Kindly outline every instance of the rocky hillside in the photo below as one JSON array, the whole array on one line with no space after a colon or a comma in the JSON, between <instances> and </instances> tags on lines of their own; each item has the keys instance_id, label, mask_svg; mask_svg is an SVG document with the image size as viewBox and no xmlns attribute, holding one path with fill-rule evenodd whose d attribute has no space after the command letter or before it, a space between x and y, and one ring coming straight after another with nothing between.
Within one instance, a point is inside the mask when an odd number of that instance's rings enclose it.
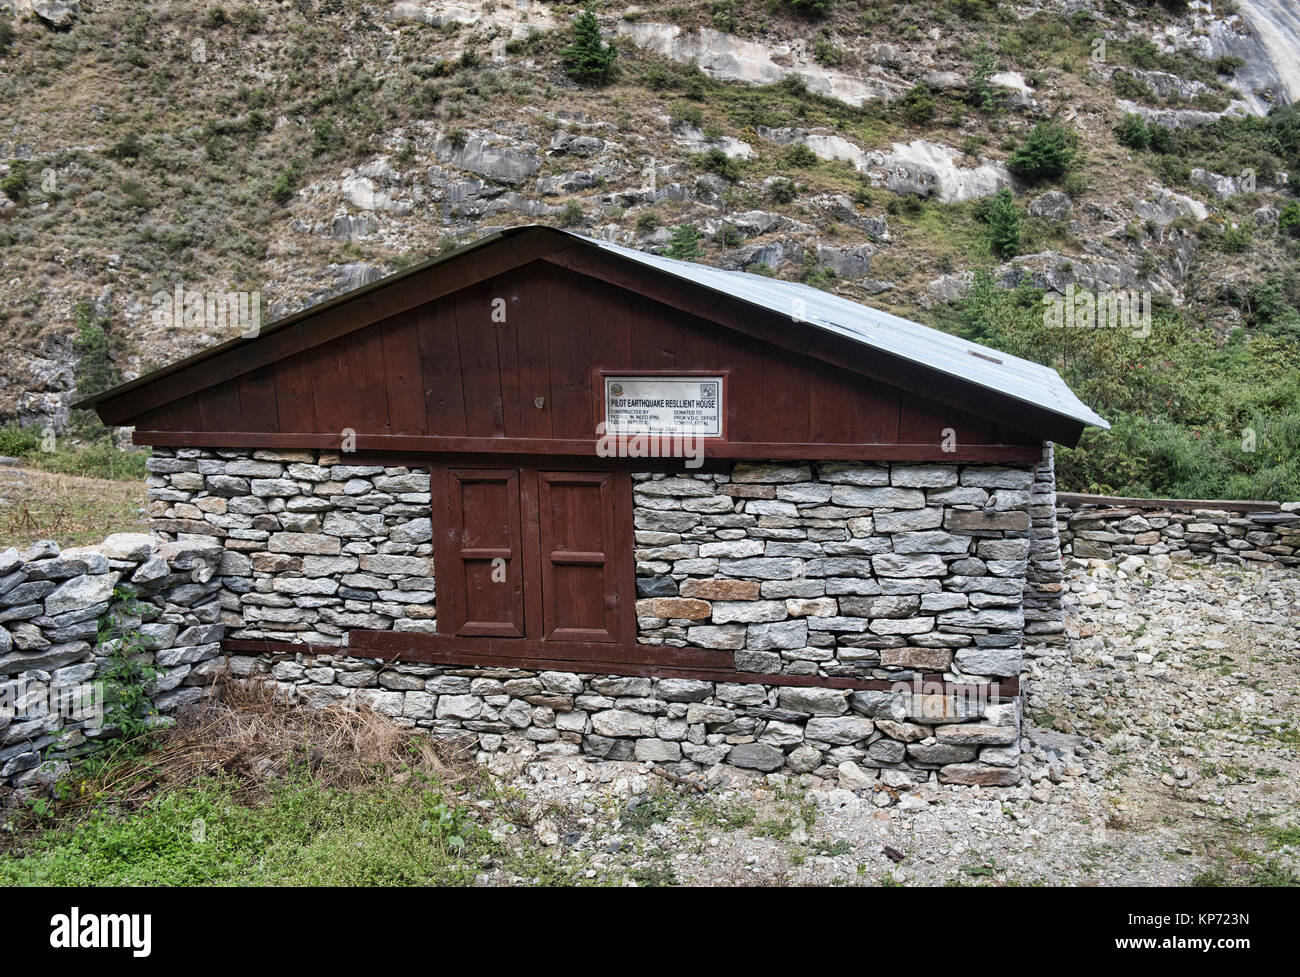
<instances>
[{"instance_id":1,"label":"rocky hillside","mask_svg":"<svg viewBox=\"0 0 1300 977\"><path fill-rule=\"evenodd\" d=\"M923 321L952 326L981 270L998 285L1063 292L1068 286L1146 290L1190 328L1221 343L1238 326L1259 327L1255 285L1274 281L1283 306L1300 304L1294 231L1300 229L1300 118L1278 108L1300 98L1300 15L1291 0L1040 0L723 0L595 6L604 36L620 53L604 84L578 84L566 74L563 54L578 7L524 0L467 0L454 4L289 0L278 4L0 0L0 64L0 314L6 366L0 386L0 418L62 426L77 380L78 320L103 323L114 370L127 378L230 336L213 322L172 325L155 320L151 297L163 290L260 291L265 319L296 310L504 225L547 221L646 249L665 249L679 224L699 229L701 261L800 279ZM1064 140L1064 153L1052 157L1051 133ZM1015 195L1000 212L999 190Z\"/></svg>"}]
</instances>

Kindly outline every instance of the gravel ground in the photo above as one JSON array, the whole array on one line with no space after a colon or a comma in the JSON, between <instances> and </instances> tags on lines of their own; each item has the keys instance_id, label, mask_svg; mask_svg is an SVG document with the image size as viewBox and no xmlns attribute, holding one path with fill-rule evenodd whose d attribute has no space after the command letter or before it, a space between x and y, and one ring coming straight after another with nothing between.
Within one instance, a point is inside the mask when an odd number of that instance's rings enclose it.
<instances>
[{"instance_id":1,"label":"gravel ground","mask_svg":"<svg viewBox=\"0 0 1300 977\"><path fill-rule=\"evenodd\" d=\"M1022 784L1014 788L962 788L925 784L895 793L876 785L856 792L814 777L753 776L720 767L701 777L705 790L669 781L643 765L568 758L537 762L497 757L492 768L528 812L531 828L516 829L502 817L498 831L530 830L569 868L593 882L651 884L1082 885L1299 884L1300 715L1297 706L1300 647L1300 575L1227 566L1156 565L1133 558L1117 568L1099 561L1071 562L1067 582L1068 646L1034 648L1029 667ZM485 866L484 884L520 883Z\"/></svg>"}]
</instances>

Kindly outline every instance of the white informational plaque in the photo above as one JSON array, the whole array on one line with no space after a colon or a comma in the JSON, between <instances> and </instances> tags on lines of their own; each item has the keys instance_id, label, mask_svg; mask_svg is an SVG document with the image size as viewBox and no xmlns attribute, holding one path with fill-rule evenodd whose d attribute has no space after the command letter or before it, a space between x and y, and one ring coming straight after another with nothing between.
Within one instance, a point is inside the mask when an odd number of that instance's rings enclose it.
<instances>
[{"instance_id":1,"label":"white informational plaque","mask_svg":"<svg viewBox=\"0 0 1300 977\"><path fill-rule=\"evenodd\" d=\"M604 384L606 433L688 434L703 437L723 437L723 375L705 376L605 376Z\"/></svg>"}]
</instances>

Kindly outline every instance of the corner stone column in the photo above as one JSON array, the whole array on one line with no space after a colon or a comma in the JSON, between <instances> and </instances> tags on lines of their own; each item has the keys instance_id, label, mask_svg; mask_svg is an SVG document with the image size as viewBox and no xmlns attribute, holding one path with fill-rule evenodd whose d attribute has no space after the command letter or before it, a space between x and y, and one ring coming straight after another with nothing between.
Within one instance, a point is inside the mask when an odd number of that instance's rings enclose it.
<instances>
[{"instance_id":1,"label":"corner stone column","mask_svg":"<svg viewBox=\"0 0 1300 977\"><path fill-rule=\"evenodd\" d=\"M1063 606L1063 567L1056 515L1056 493L1054 463L1054 447L1052 442L1044 442L1041 460L1035 468L1030 500L1030 550L1023 597L1025 624L1025 641L1027 648L1037 645L1059 645L1065 643L1065 622Z\"/></svg>"}]
</instances>

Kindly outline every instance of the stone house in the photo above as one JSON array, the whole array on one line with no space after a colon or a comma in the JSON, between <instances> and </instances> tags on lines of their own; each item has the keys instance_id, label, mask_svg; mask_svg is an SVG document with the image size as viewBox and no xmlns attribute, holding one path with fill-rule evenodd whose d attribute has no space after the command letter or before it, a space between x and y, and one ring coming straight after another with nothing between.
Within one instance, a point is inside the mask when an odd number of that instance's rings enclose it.
<instances>
[{"instance_id":1,"label":"stone house","mask_svg":"<svg viewBox=\"0 0 1300 977\"><path fill-rule=\"evenodd\" d=\"M1075 444L1085 424L1107 426L1049 369L795 283L654 256L536 225L497 232L470 246L339 297L86 401L107 424L133 426L135 442L152 446L149 517L165 540L220 545L221 651L237 674L267 673L302 700L321 705L352 697L407 724L477 736L480 748L656 761L687 771L725 762L758 770L833 773L852 766L863 781L1009 784L1018 781L1020 656L1026 636L1048 638L1062 630L1051 443Z\"/></svg>"}]
</instances>

